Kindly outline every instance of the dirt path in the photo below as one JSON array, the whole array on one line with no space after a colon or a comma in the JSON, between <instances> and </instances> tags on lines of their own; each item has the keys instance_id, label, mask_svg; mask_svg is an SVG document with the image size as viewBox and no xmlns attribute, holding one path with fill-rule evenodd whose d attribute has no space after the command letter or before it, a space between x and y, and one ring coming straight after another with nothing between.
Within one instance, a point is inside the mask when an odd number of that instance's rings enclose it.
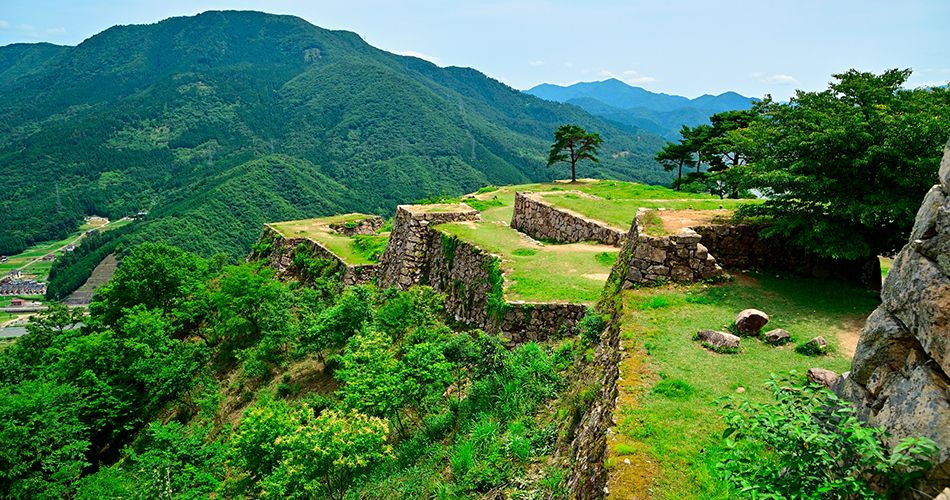
<instances>
[{"instance_id":1,"label":"dirt path","mask_svg":"<svg viewBox=\"0 0 950 500\"><path fill-rule=\"evenodd\" d=\"M656 213L663 223L664 230L671 233L678 233L685 229L685 228L713 223L718 218L730 217L734 211L728 210L658 210Z\"/></svg>"}]
</instances>

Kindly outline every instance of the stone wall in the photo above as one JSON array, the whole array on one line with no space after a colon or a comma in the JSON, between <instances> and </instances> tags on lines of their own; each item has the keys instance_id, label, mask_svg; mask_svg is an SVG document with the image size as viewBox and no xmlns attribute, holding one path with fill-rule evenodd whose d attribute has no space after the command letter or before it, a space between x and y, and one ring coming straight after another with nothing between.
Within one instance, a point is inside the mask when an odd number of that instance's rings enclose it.
<instances>
[{"instance_id":1,"label":"stone wall","mask_svg":"<svg viewBox=\"0 0 950 500\"><path fill-rule=\"evenodd\" d=\"M380 267L378 285L380 289L395 287L406 289L420 281L425 260L424 244L428 226L459 221L481 221L481 213L462 203L455 206L454 210L440 211L431 211L440 207L436 205L401 205L397 207L389 242L380 260ZM442 207L448 209L453 207Z\"/></svg>"},{"instance_id":2,"label":"stone wall","mask_svg":"<svg viewBox=\"0 0 950 500\"><path fill-rule=\"evenodd\" d=\"M503 295L503 278L499 269L498 257L460 239L454 235L442 232L432 227L427 227L419 236L420 242L412 253L419 270L418 283L431 285L437 291L446 295L445 306L448 313L453 315L457 321L471 325L490 333L498 333L515 345L531 341L545 340L560 333L572 335L585 310L583 305L568 303L536 303L506 300Z\"/></svg>"},{"instance_id":3,"label":"stone wall","mask_svg":"<svg viewBox=\"0 0 950 500\"><path fill-rule=\"evenodd\" d=\"M842 398L855 404L861 419L876 427L884 426L889 436L887 443L893 447L903 438L925 436L936 442L940 450L935 467L916 489L917 494L908 494L905 498L932 498L950 484L950 344L950 143L948 143L940 170L940 182L928 192L919 211L908 243L898 255L885 279L881 293L882 303L867 320L856 348L850 371L840 376L833 389Z\"/></svg>"},{"instance_id":4,"label":"stone wall","mask_svg":"<svg viewBox=\"0 0 950 500\"><path fill-rule=\"evenodd\" d=\"M702 236L701 242L716 258L718 263L726 268L745 269L752 267L763 269L773 269L791 272L802 276L820 278L831 278L857 284L865 284L875 289L879 287L880 267L870 268L878 261L859 261L839 259L823 258L801 251L790 245L786 238L775 236L766 237L762 235L765 226L748 224L728 225L719 225L697 226L692 228Z\"/></svg>"},{"instance_id":5,"label":"stone wall","mask_svg":"<svg viewBox=\"0 0 950 500\"><path fill-rule=\"evenodd\" d=\"M612 228L601 222L593 220L560 208L555 207L544 201L541 197L544 193L516 192L513 216L510 224L512 228L523 232L535 238L569 243L592 240L615 246L620 246L625 235L623 231ZM580 196L589 196L584 193L576 192Z\"/></svg>"},{"instance_id":6,"label":"stone wall","mask_svg":"<svg viewBox=\"0 0 950 500\"><path fill-rule=\"evenodd\" d=\"M366 265L348 265L345 261L319 242L309 238L287 238L271 225L265 224L258 242L270 244L270 252L266 255L260 255L253 251L248 258L249 261L265 258L269 261L271 267L279 273L295 273L292 267L295 255L302 244L310 258L326 259L332 262L341 277L341 282L345 285L352 286L366 283L376 277L378 265L374 264Z\"/></svg>"},{"instance_id":7,"label":"stone wall","mask_svg":"<svg viewBox=\"0 0 950 500\"><path fill-rule=\"evenodd\" d=\"M384 222L382 216L368 216L365 219L329 224L330 229L342 235L350 237L356 235L372 235L383 226Z\"/></svg>"},{"instance_id":8,"label":"stone wall","mask_svg":"<svg viewBox=\"0 0 950 500\"><path fill-rule=\"evenodd\" d=\"M608 287L612 285L627 288L666 279L686 282L722 276L723 272L716 260L700 242L702 236L690 229L674 235L653 237L641 232L640 215L648 209L639 209L627 234L621 252L608 280Z\"/></svg>"}]
</instances>

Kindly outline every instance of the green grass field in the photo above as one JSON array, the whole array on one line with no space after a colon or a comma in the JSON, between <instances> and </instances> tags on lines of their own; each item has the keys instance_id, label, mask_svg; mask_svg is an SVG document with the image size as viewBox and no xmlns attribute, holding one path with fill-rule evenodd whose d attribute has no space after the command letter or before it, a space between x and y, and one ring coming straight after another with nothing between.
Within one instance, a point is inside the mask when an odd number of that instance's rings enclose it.
<instances>
[{"instance_id":1,"label":"green grass field","mask_svg":"<svg viewBox=\"0 0 950 500\"><path fill-rule=\"evenodd\" d=\"M365 219L370 216L359 214L347 214L342 215L320 218L274 223L270 225L278 230L282 235L289 238L300 237L310 238L323 244L331 251L350 265L359 265L374 264L377 262L371 259L371 252L363 251L354 244L354 239L350 237L341 235L331 231L329 225L335 223L347 222ZM388 235L382 235L375 238L388 238Z\"/></svg>"},{"instance_id":2,"label":"green grass field","mask_svg":"<svg viewBox=\"0 0 950 500\"><path fill-rule=\"evenodd\" d=\"M612 443L608 464L613 468L612 485L630 495L653 487L651 498L728 498L730 493L716 474L715 466L723 425L717 413L719 398L744 396L759 403L771 399L762 382L772 374L794 370L803 377L808 368L821 367L840 373L848 370L859 331L867 315L879 302L876 294L835 282L796 278L777 278L772 275L739 276L739 280L718 285L665 286L624 292L622 342L628 357L621 366L620 398L616 412L618 440ZM764 329L784 328L792 334L792 343L775 348L756 338L743 338L740 354L717 354L702 347L692 336L701 329L727 330L739 312L747 308L761 309L772 317ZM821 334L832 347L829 355L813 358L796 353L795 346ZM652 464L653 480L646 483L638 480L624 461Z\"/></svg>"},{"instance_id":3,"label":"green grass field","mask_svg":"<svg viewBox=\"0 0 950 500\"><path fill-rule=\"evenodd\" d=\"M438 226L438 228L502 257L502 268L508 284L504 294L510 300L519 300L545 302L562 300L578 303L593 303L598 299L608 276L619 249L615 247L587 242L570 244L548 244L540 246L521 236L518 232L503 224L488 222L480 223L458 222Z\"/></svg>"}]
</instances>

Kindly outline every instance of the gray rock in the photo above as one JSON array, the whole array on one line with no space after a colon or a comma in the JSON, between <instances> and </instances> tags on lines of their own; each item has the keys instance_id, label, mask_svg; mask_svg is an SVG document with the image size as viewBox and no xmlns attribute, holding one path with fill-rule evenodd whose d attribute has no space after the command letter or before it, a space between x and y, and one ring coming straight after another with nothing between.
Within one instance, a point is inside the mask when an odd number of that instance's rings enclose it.
<instances>
[{"instance_id":1,"label":"gray rock","mask_svg":"<svg viewBox=\"0 0 950 500\"><path fill-rule=\"evenodd\" d=\"M818 336L808 341L805 345L808 346L813 346L819 350L819 351L824 352L828 347L826 340L822 336Z\"/></svg>"},{"instance_id":2,"label":"gray rock","mask_svg":"<svg viewBox=\"0 0 950 500\"><path fill-rule=\"evenodd\" d=\"M735 326L740 333L747 334L755 334L759 333L764 325L768 323L770 317L765 313L756 309L746 309L739 313L735 321Z\"/></svg>"},{"instance_id":3,"label":"gray rock","mask_svg":"<svg viewBox=\"0 0 950 500\"><path fill-rule=\"evenodd\" d=\"M945 145L942 161L939 170L939 179L944 192L950 194L950 141Z\"/></svg>"},{"instance_id":4,"label":"gray rock","mask_svg":"<svg viewBox=\"0 0 950 500\"><path fill-rule=\"evenodd\" d=\"M724 347L733 349L737 349L740 344L740 337L724 332L712 330L702 330L697 333L697 335L701 341L706 342L715 348L719 349Z\"/></svg>"},{"instance_id":5,"label":"gray rock","mask_svg":"<svg viewBox=\"0 0 950 500\"><path fill-rule=\"evenodd\" d=\"M791 335L788 331L778 328L780 329L774 329L765 333L764 336L766 341L770 344L782 344L790 340Z\"/></svg>"},{"instance_id":6,"label":"gray rock","mask_svg":"<svg viewBox=\"0 0 950 500\"><path fill-rule=\"evenodd\" d=\"M826 369L818 368L809 368L806 374L806 377L809 382L822 385L830 390L839 376L834 372Z\"/></svg>"}]
</instances>

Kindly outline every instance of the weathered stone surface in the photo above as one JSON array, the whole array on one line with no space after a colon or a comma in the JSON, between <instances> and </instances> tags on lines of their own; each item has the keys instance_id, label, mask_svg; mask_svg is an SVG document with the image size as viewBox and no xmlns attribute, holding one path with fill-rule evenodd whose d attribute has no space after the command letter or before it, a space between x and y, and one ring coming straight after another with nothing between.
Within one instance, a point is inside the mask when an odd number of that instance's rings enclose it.
<instances>
[{"instance_id":1,"label":"weathered stone surface","mask_svg":"<svg viewBox=\"0 0 950 500\"><path fill-rule=\"evenodd\" d=\"M330 229L345 236L364 235L372 235L377 230L383 226L384 222L382 216L368 216L364 219L338 223L330 224Z\"/></svg>"},{"instance_id":2,"label":"weathered stone surface","mask_svg":"<svg viewBox=\"0 0 950 500\"><path fill-rule=\"evenodd\" d=\"M909 243L899 254L885 279L882 291L882 303L867 320L856 349L850 372L838 377L833 389L842 399L854 403L858 417L876 427L885 427L890 447L896 446L903 438L924 436L935 441L940 450L934 467L921 482L913 486L918 496L908 494L905 498L932 498L950 484L950 377L950 287L950 208L947 194L950 187L950 149L946 149L940 172L941 183L927 193L918 212Z\"/></svg>"},{"instance_id":3,"label":"weathered stone surface","mask_svg":"<svg viewBox=\"0 0 950 500\"><path fill-rule=\"evenodd\" d=\"M821 336L817 336L806 342L805 346L812 346L818 350L823 352L823 351L827 350L828 346L827 341Z\"/></svg>"},{"instance_id":4,"label":"weathered stone surface","mask_svg":"<svg viewBox=\"0 0 950 500\"><path fill-rule=\"evenodd\" d=\"M563 242L576 242L592 240L609 245L620 246L626 234L621 230L612 228L601 222L588 218L565 209L554 207L544 200L542 196L547 193L516 192L511 227L536 238L553 240ZM578 196L592 197L590 195L576 191L571 191Z\"/></svg>"},{"instance_id":5,"label":"weathered stone surface","mask_svg":"<svg viewBox=\"0 0 950 500\"><path fill-rule=\"evenodd\" d=\"M787 239L777 236L764 236L762 232L767 226L747 224L718 224L692 227L702 238L701 243L722 267L741 269L751 267L781 270L809 277L828 277L854 283L861 283L876 289L880 288L880 281L865 283L867 277L864 268L870 260L849 260L821 258L801 251L790 245Z\"/></svg>"},{"instance_id":6,"label":"weathered stone surface","mask_svg":"<svg viewBox=\"0 0 950 500\"><path fill-rule=\"evenodd\" d=\"M939 170L940 185L945 193L950 193L950 141L949 139L947 145L945 145L943 157Z\"/></svg>"},{"instance_id":7,"label":"weathered stone surface","mask_svg":"<svg viewBox=\"0 0 950 500\"><path fill-rule=\"evenodd\" d=\"M723 272L712 255L708 253L706 247L698 243L701 235L689 229L672 236L653 237L643 234L640 230L640 209L631 226L609 280L613 281L614 273L622 272L624 277L622 288L631 288L639 284L670 278L685 282L722 276Z\"/></svg>"},{"instance_id":8,"label":"weathered stone surface","mask_svg":"<svg viewBox=\"0 0 950 500\"><path fill-rule=\"evenodd\" d=\"M783 329L774 329L769 331L764 334L765 340L770 344L776 344L776 345L785 343L789 341L791 337L790 333Z\"/></svg>"},{"instance_id":9,"label":"weathered stone surface","mask_svg":"<svg viewBox=\"0 0 950 500\"><path fill-rule=\"evenodd\" d=\"M901 323L884 309L879 307L869 316L863 329L855 350L850 377L859 384L866 385L874 372L883 369L891 371L898 371L902 369L909 353L918 343L912 334L905 329Z\"/></svg>"},{"instance_id":10,"label":"weathered stone surface","mask_svg":"<svg viewBox=\"0 0 950 500\"><path fill-rule=\"evenodd\" d=\"M737 336L724 332L712 330L702 330L697 333L699 340L709 343L713 347L718 349L723 347L735 349L739 347L741 339Z\"/></svg>"},{"instance_id":11,"label":"weathered stone surface","mask_svg":"<svg viewBox=\"0 0 950 500\"><path fill-rule=\"evenodd\" d=\"M884 308L913 333L923 348L941 368L946 373L950 373L950 302L950 278L943 274L933 261L919 254L909 247L905 247L895 260L881 295Z\"/></svg>"},{"instance_id":12,"label":"weathered stone surface","mask_svg":"<svg viewBox=\"0 0 950 500\"><path fill-rule=\"evenodd\" d=\"M826 369L818 368L809 368L806 373L806 377L809 382L822 385L829 389L831 389L837 379L838 375L834 372Z\"/></svg>"},{"instance_id":13,"label":"weathered stone surface","mask_svg":"<svg viewBox=\"0 0 950 500\"><path fill-rule=\"evenodd\" d=\"M755 334L759 333L764 325L768 323L770 317L765 313L756 309L747 309L740 312L737 316L734 323L739 332L745 334Z\"/></svg>"}]
</instances>

